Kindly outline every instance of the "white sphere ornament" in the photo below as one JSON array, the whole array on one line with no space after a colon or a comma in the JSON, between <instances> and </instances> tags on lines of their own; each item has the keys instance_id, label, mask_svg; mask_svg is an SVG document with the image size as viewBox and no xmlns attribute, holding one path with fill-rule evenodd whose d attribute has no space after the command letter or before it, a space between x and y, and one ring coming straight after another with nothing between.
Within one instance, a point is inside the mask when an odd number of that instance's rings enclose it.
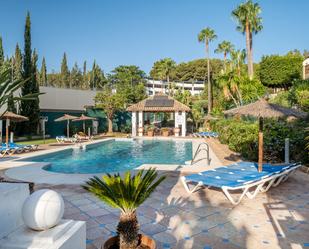
<instances>
[{"instance_id":1,"label":"white sphere ornament","mask_svg":"<svg viewBox=\"0 0 309 249\"><path fill-rule=\"evenodd\" d=\"M63 215L64 211L64 204L63 199L60 194L55 191L47 189L43 189L35 192L28 197L25 201L22 208L22 214L23 220L26 226L34 230L46 230L55 226L59 223Z\"/></svg>"}]
</instances>

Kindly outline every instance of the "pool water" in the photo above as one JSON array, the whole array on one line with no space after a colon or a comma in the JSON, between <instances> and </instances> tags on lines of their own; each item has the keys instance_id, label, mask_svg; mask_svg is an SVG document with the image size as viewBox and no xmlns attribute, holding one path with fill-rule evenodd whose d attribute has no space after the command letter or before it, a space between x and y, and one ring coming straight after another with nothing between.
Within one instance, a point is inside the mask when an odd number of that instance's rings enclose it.
<instances>
[{"instance_id":1,"label":"pool water","mask_svg":"<svg viewBox=\"0 0 309 249\"><path fill-rule=\"evenodd\" d=\"M103 143L88 146L85 151L80 150L76 151L71 149L59 152L31 158L30 161L43 162L48 162L52 164L44 168L45 170L54 172L69 173L103 173L124 171L133 169L143 164L183 164L187 161L192 159L192 143L187 141L177 140L133 140L129 141L107 141Z\"/></svg>"}]
</instances>

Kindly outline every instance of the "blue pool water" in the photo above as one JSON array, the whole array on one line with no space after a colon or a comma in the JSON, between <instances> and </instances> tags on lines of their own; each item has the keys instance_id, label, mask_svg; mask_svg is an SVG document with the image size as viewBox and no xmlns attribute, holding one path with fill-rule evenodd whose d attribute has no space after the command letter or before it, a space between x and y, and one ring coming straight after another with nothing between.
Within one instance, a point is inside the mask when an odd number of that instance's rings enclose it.
<instances>
[{"instance_id":1,"label":"blue pool water","mask_svg":"<svg viewBox=\"0 0 309 249\"><path fill-rule=\"evenodd\" d=\"M52 164L46 167L45 170L64 173L102 173L123 171L133 169L143 164L183 164L187 161L192 159L192 143L187 141L157 140L138 140L134 141L109 141L102 143L88 146L86 151L81 151L75 152L71 149L55 153L48 154L43 156L35 157L29 159L30 161L43 162L48 162Z\"/></svg>"}]
</instances>

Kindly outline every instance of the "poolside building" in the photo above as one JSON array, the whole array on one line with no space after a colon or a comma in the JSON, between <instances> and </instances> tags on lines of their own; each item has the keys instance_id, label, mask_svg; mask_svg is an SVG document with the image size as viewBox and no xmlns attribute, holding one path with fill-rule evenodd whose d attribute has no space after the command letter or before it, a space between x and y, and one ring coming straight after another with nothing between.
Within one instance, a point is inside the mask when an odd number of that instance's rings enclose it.
<instances>
[{"instance_id":1,"label":"poolside building","mask_svg":"<svg viewBox=\"0 0 309 249\"><path fill-rule=\"evenodd\" d=\"M47 134L53 137L60 135L66 134L66 124L62 122L54 122L55 119L67 114L79 116L83 113L88 114L86 115L97 117L99 121L105 118L105 114L101 111L97 111L93 108L94 104L94 98L96 94L96 91L90 90L84 90L72 89L49 87L44 87L40 86L40 92L45 93L39 96L40 114L40 121L39 133L42 134L43 122L45 127L46 134ZM91 128L91 132L95 134L98 129L99 124L96 120L87 122L87 126ZM5 125L5 121L0 120L0 138L2 134L3 136ZM73 125L81 130L82 123L78 122ZM3 107L3 111L6 109Z\"/></svg>"},{"instance_id":2,"label":"poolside building","mask_svg":"<svg viewBox=\"0 0 309 249\"><path fill-rule=\"evenodd\" d=\"M173 132L175 136L186 136L187 126L186 114L192 110L187 106L167 95L161 93L149 97L127 108L127 111L132 112L131 121L132 119L132 136L143 136L145 129L145 124L152 125L156 125L156 120L155 115L158 113L170 113L174 121L174 132Z\"/></svg>"}]
</instances>

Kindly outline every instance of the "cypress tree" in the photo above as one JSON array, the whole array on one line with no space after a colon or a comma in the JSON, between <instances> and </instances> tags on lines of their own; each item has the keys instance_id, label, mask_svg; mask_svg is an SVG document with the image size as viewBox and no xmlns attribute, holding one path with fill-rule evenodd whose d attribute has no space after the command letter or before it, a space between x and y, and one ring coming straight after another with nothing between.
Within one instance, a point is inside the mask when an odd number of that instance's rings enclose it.
<instances>
[{"instance_id":1,"label":"cypress tree","mask_svg":"<svg viewBox=\"0 0 309 249\"><path fill-rule=\"evenodd\" d=\"M61 74L60 72L61 78L61 86L64 87L70 87L70 73L68 68L67 61L66 53L64 53L61 65Z\"/></svg>"},{"instance_id":2,"label":"cypress tree","mask_svg":"<svg viewBox=\"0 0 309 249\"><path fill-rule=\"evenodd\" d=\"M40 73L40 79L39 84L42 86L47 86L47 73L46 64L45 57L43 57L42 62Z\"/></svg>"},{"instance_id":3,"label":"cypress tree","mask_svg":"<svg viewBox=\"0 0 309 249\"><path fill-rule=\"evenodd\" d=\"M37 82L37 70L36 66L37 60L37 55L35 50L32 55L31 42L31 24L29 11L27 14L25 27L24 40L23 68L23 79L26 80L22 88L22 96L30 94L39 93L39 88ZM39 116L40 112L39 107L39 100L38 98L34 100L27 100L21 101L21 114L29 118L28 122L23 123L22 132L25 134L36 134L39 120Z\"/></svg>"},{"instance_id":4,"label":"cypress tree","mask_svg":"<svg viewBox=\"0 0 309 249\"><path fill-rule=\"evenodd\" d=\"M15 80L18 80L23 78L22 71L23 64L22 59L22 54L18 44L17 43L15 50L14 60L13 65L14 69L12 70L14 71L13 76Z\"/></svg>"},{"instance_id":5,"label":"cypress tree","mask_svg":"<svg viewBox=\"0 0 309 249\"><path fill-rule=\"evenodd\" d=\"M87 63L88 62L84 61L83 68L83 78L82 89L88 89L89 87L89 80L88 80L89 78L87 72Z\"/></svg>"},{"instance_id":6,"label":"cypress tree","mask_svg":"<svg viewBox=\"0 0 309 249\"><path fill-rule=\"evenodd\" d=\"M2 37L0 37L0 69L4 63L4 53L2 41Z\"/></svg>"},{"instance_id":7,"label":"cypress tree","mask_svg":"<svg viewBox=\"0 0 309 249\"><path fill-rule=\"evenodd\" d=\"M71 81L70 81L71 83L71 87L79 88L83 88L82 87L83 76L81 70L79 68L77 63L75 63L71 71L70 77Z\"/></svg>"}]
</instances>

